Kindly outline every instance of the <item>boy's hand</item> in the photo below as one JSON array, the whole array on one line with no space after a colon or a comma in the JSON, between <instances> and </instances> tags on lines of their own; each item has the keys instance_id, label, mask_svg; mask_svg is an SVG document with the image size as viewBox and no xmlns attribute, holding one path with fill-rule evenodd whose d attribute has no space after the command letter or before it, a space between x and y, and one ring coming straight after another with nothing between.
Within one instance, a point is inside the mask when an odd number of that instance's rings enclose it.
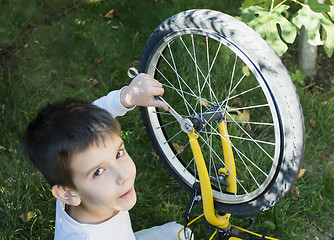
<instances>
[{"instance_id":1,"label":"boy's hand","mask_svg":"<svg viewBox=\"0 0 334 240\"><path fill-rule=\"evenodd\" d=\"M167 111L169 107L165 103L153 97L156 96L163 96L164 90L161 83L160 83L149 75L142 73L134 78L130 84L121 91L120 97L121 103L124 107L129 108L136 106L136 105L141 106L149 106L161 108Z\"/></svg>"}]
</instances>

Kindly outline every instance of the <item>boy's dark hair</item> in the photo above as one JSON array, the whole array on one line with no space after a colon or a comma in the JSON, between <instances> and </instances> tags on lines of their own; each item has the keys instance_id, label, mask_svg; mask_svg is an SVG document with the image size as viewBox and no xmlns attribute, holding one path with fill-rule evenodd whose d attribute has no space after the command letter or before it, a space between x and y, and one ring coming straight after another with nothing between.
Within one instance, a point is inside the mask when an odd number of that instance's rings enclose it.
<instances>
[{"instance_id":1,"label":"boy's dark hair","mask_svg":"<svg viewBox=\"0 0 334 240\"><path fill-rule=\"evenodd\" d=\"M69 99L64 101L49 105L42 109L37 116L28 126L21 140L21 144L24 152L37 167L52 186L57 185L69 187L75 189L70 168L70 160L73 154L81 152L85 150L89 147L102 141L114 134L120 136L121 130L120 126L117 120L112 117L109 112L83 100Z\"/></svg>"}]
</instances>

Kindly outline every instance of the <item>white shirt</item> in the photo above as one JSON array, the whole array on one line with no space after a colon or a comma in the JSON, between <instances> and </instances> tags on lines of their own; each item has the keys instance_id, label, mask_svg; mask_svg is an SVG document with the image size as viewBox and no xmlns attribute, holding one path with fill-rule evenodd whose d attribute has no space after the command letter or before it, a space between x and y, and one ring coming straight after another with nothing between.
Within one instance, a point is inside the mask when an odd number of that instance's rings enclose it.
<instances>
[{"instance_id":1,"label":"white shirt","mask_svg":"<svg viewBox=\"0 0 334 240\"><path fill-rule=\"evenodd\" d=\"M98 224L83 224L76 221L67 214L65 210L65 204L61 200L57 199L56 204L56 213L55 234L54 239L57 240L136 240L132 229L129 215L128 211L120 211L117 215L102 223Z\"/></svg>"},{"instance_id":2,"label":"white shirt","mask_svg":"<svg viewBox=\"0 0 334 240\"><path fill-rule=\"evenodd\" d=\"M114 118L118 116L122 116L126 114L125 113L135 108L126 108L121 104L120 99L120 94L124 87L122 89L118 90L112 91L108 94L94 101L93 104L108 111Z\"/></svg>"}]
</instances>

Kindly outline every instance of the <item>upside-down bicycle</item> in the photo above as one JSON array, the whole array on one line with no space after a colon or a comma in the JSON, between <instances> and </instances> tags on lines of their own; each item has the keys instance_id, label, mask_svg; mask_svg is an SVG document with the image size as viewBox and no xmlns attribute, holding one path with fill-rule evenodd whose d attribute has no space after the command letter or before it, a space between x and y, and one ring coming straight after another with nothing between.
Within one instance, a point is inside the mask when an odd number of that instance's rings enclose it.
<instances>
[{"instance_id":1,"label":"upside-down bicycle","mask_svg":"<svg viewBox=\"0 0 334 240\"><path fill-rule=\"evenodd\" d=\"M302 112L298 97L288 72L274 52L262 38L249 27L231 16L213 10L189 10L172 16L157 27L147 41L140 59L139 70L152 76L163 84L165 89L164 98L171 107L169 113L152 107L141 108L142 116L149 137L159 157L176 180L189 192L195 192L192 202L202 201L206 220L217 229L217 239L251 239L231 233L229 218L231 214L243 215L254 214L268 209L276 204L286 195L293 185L299 173L304 151L304 129ZM251 234L254 239L274 239L265 236Z\"/></svg>"}]
</instances>

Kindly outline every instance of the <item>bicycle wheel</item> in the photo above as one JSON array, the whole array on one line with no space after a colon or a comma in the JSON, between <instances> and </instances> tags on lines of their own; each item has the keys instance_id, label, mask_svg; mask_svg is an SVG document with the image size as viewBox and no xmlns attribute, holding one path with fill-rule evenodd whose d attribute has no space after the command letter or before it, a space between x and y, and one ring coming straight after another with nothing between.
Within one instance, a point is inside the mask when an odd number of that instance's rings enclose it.
<instances>
[{"instance_id":1,"label":"bicycle wheel","mask_svg":"<svg viewBox=\"0 0 334 240\"><path fill-rule=\"evenodd\" d=\"M304 152L304 128L301 107L289 74L274 52L261 37L245 24L230 16L219 12L208 10L189 10L175 15L165 21L152 33L143 50L138 71L147 73L163 83L165 90L164 99L183 117L190 118L196 126L196 131L203 155L206 162L213 190L215 208L233 214L253 214L265 210L279 202L293 185L299 172ZM168 113L148 106L148 108L141 108L142 116L149 137L159 157L178 182L188 191L192 191L192 186L198 179L196 168L188 137L180 128L180 124ZM225 166L220 135L218 128L221 121L225 122L235 161L237 192L231 193L227 191L226 175L217 170Z\"/></svg>"}]
</instances>

